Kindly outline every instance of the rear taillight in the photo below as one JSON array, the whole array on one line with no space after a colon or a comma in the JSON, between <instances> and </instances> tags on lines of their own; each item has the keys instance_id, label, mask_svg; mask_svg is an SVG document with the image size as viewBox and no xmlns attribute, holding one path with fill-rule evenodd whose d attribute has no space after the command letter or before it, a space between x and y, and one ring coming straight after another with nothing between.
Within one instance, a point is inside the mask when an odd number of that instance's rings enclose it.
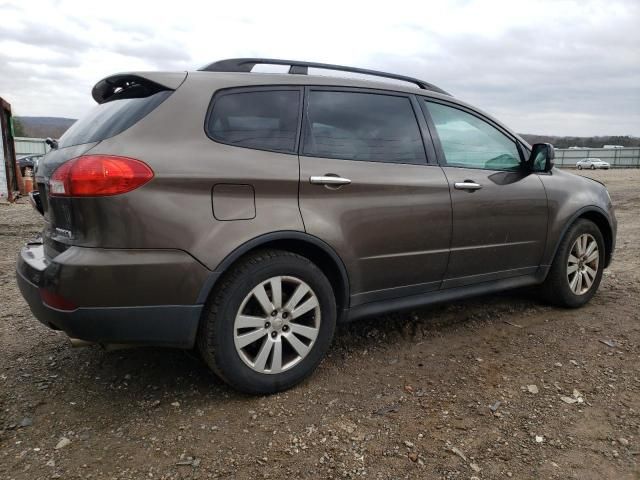
<instances>
[{"instance_id":1,"label":"rear taillight","mask_svg":"<svg viewBox=\"0 0 640 480\"><path fill-rule=\"evenodd\" d=\"M126 157L103 155L84 155L71 160L63 164L55 170L49 181L49 193L53 196L71 196L75 197L90 196L105 196L121 194L131 191L143 185L153 178L154 174L150 167L142 161Z\"/></svg>"}]
</instances>

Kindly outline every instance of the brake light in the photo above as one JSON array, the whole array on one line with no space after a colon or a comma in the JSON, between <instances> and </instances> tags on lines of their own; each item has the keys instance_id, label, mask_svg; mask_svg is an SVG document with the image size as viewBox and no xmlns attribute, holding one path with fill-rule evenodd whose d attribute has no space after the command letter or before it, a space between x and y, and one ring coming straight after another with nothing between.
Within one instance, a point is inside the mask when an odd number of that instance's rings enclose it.
<instances>
[{"instance_id":1,"label":"brake light","mask_svg":"<svg viewBox=\"0 0 640 480\"><path fill-rule=\"evenodd\" d=\"M49 193L53 196L107 196L125 193L133 190L143 185L153 178L154 174L151 168L143 162L132 158L106 155L84 155L71 160L63 164L55 170L49 181Z\"/></svg>"}]
</instances>

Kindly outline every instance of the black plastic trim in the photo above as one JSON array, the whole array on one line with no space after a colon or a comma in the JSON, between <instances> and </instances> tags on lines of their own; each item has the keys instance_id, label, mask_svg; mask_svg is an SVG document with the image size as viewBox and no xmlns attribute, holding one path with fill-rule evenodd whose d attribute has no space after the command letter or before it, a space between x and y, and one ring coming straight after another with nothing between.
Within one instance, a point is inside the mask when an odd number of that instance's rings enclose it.
<instances>
[{"instance_id":1,"label":"black plastic trim","mask_svg":"<svg viewBox=\"0 0 640 480\"><path fill-rule=\"evenodd\" d=\"M347 315L347 320L352 321L360 318L380 315L391 312L407 310L418 308L433 304L497 292L504 290L538 284L542 282L546 273L546 269L540 269L535 274L516 277L462 287L438 290L418 295L407 296L388 300L372 302L356 306L350 309Z\"/></svg>"},{"instance_id":2,"label":"black plastic trim","mask_svg":"<svg viewBox=\"0 0 640 480\"><path fill-rule=\"evenodd\" d=\"M422 111L421 103L415 95L411 95L411 100L418 123L427 158L427 164L437 166L439 165L435 145L433 141L433 135L432 135L425 117Z\"/></svg>"},{"instance_id":3,"label":"black plastic trim","mask_svg":"<svg viewBox=\"0 0 640 480\"><path fill-rule=\"evenodd\" d=\"M605 210L595 205L590 205L581 208L574 213L566 223L561 233L558 238L551 257L551 263L555 258L559 247L567 232L573 223L580 217L586 213L595 212L603 215L607 221L612 237L611 246L611 251L606 252L606 256L605 269L609 266L612 259L615 248L616 240L616 231L614 228L610 217Z\"/></svg>"},{"instance_id":4,"label":"black plastic trim","mask_svg":"<svg viewBox=\"0 0 640 480\"><path fill-rule=\"evenodd\" d=\"M103 344L126 344L163 346L188 349L193 348L202 311L204 305L170 305L148 306L78 308L72 311L63 311L48 306L42 302L38 286L27 279L21 270L17 268L17 282L20 290L35 317L42 323L51 328L64 331L70 337Z\"/></svg>"},{"instance_id":5,"label":"black plastic trim","mask_svg":"<svg viewBox=\"0 0 640 480\"><path fill-rule=\"evenodd\" d=\"M461 277L447 278L443 279L442 285L442 289L457 288L486 282L515 277L534 274L538 270L539 266L531 266L529 267L525 267L478 274L470 275Z\"/></svg>"},{"instance_id":6,"label":"black plastic trim","mask_svg":"<svg viewBox=\"0 0 640 480\"><path fill-rule=\"evenodd\" d=\"M197 299L197 303L205 303L220 276L236 261L241 257L250 251L270 242L281 240L296 240L306 242L324 251L333 261L339 272L344 287L343 294L345 299L349 302L350 286L348 274L345 266L342 260L332 247L322 240L314 236L304 232L296 231L279 231L261 235L250 240L238 247L229 254L225 258L208 277L207 280L201 289Z\"/></svg>"},{"instance_id":7,"label":"black plastic trim","mask_svg":"<svg viewBox=\"0 0 640 480\"><path fill-rule=\"evenodd\" d=\"M430 292L439 290L443 280L436 280L438 281L427 282L418 284L394 287L385 289L363 292L356 294L351 297L351 308L354 308L363 304L374 302L391 300L404 297L423 294Z\"/></svg>"},{"instance_id":8,"label":"black plastic trim","mask_svg":"<svg viewBox=\"0 0 640 480\"><path fill-rule=\"evenodd\" d=\"M354 73L379 77L403 81L417 85L420 89L434 91L441 94L450 95L450 94L436 86L427 82L412 77L374 70L331 64L292 60L261 58L232 58L211 63L199 69L199 71L218 72L251 72L255 65L259 64L266 65L290 65L289 74L308 74L308 68L313 68Z\"/></svg>"},{"instance_id":9,"label":"black plastic trim","mask_svg":"<svg viewBox=\"0 0 640 480\"><path fill-rule=\"evenodd\" d=\"M108 102L114 99L114 97L123 98L131 98L126 95L127 88L139 87L144 92L137 92L134 98L150 96L161 91L173 91L174 89L167 87L146 78L133 74L116 74L106 78L98 82L92 89L92 98L99 104Z\"/></svg>"}]
</instances>

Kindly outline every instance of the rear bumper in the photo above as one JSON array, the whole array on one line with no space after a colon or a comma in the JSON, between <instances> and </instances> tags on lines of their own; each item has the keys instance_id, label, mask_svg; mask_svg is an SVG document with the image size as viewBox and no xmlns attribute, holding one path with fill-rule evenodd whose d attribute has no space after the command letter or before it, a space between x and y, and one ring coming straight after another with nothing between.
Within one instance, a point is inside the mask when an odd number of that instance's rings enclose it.
<instances>
[{"instance_id":1,"label":"rear bumper","mask_svg":"<svg viewBox=\"0 0 640 480\"><path fill-rule=\"evenodd\" d=\"M166 251L146 251L139 256L140 263L134 264L130 252L109 251L105 258L104 249L79 249L85 252L72 251L74 247L51 261L46 260L42 244L29 244L22 249L17 264L17 283L34 316L42 323L51 328L64 331L71 337L104 344L133 344L193 348L203 305L195 303L201 285L194 281L193 293L186 290L179 266L185 267L184 262L194 262L193 271L195 277L202 267L204 278L208 271L184 252ZM63 296L79 306L72 310L59 310L48 305L42 300L41 289L47 289ZM149 300L154 291L158 301L153 304L133 305L131 300L137 297ZM180 304L161 303L167 299L174 300L182 297L193 297L194 303ZM104 275L107 270L112 271L111 279ZM171 288L174 293L168 296L166 288ZM163 284L172 278L174 285ZM112 305L104 304L110 299L115 300ZM122 277L119 273L136 272ZM106 258L109 264L99 264ZM87 298L96 304L87 304ZM150 262L150 254L155 261Z\"/></svg>"}]
</instances>

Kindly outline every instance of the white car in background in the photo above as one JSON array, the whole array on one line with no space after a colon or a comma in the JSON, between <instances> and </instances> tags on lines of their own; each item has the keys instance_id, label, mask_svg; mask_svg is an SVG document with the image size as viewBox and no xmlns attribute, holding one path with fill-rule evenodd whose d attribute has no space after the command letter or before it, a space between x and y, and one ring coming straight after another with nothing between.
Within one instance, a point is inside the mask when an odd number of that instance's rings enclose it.
<instances>
[{"instance_id":1,"label":"white car in background","mask_svg":"<svg viewBox=\"0 0 640 480\"><path fill-rule=\"evenodd\" d=\"M598 158L584 158L586 159L579 160L576 164L576 168L580 170L585 168L588 169L609 169L611 164Z\"/></svg>"}]
</instances>

